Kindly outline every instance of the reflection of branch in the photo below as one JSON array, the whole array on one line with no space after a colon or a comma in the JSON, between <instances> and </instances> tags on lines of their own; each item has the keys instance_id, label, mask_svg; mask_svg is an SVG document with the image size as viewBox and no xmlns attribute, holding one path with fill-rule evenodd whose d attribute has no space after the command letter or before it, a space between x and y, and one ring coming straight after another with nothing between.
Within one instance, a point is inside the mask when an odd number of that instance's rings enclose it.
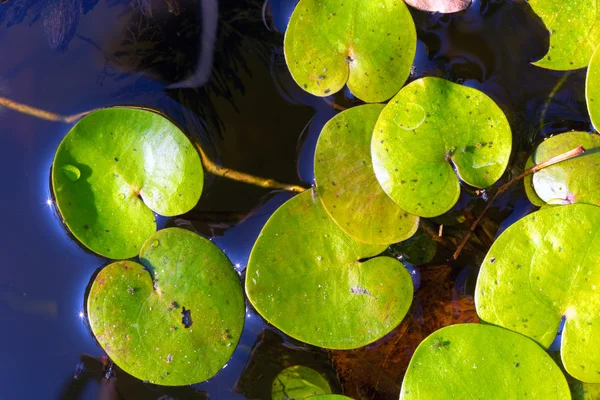
<instances>
[{"instance_id":1,"label":"reflection of branch","mask_svg":"<svg viewBox=\"0 0 600 400\"><path fill-rule=\"evenodd\" d=\"M196 143L194 143L199 151L203 165L206 171L217 176L249 184L266 188L284 190L297 193L302 192L308 188L297 185L283 183L270 179L255 176L220 166L208 158L201 147ZM88 111L68 116L64 116L19 103L9 99L0 96L0 106L31 116L42 119L57 122L72 123L91 112L92 111ZM149 110L165 116L156 110L144 107L128 107Z\"/></svg>"},{"instance_id":2,"label":"reflection of branch","mask_svg":"<svg viewBox=\"0 0 600 400\"><path fill-rule=\"evenodd\" d=\"M457 248L453 255L453 260L457 259L466 243L481 221L486 213L497 198L500 195L515 183L527 176L550 166L573 158L583 154L586 150L582 145L576 148L537 164L522 173L500 187L492 198L487 204L485 208L477 219L474 221L469 230Z\"/></svg>"}]
</instances>

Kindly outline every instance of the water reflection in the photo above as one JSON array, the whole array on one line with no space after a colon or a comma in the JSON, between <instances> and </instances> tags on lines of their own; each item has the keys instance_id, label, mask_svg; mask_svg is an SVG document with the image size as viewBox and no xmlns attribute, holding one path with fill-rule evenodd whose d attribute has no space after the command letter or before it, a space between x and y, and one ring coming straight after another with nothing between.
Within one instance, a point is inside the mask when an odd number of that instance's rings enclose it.
<instances>
[{"instance_id":1,"label":"water reflection","mask_svg":"<svg viewBox=\"0 0 600 400\"><path fill-rule=\"evenodd\" d=\"M81 354L79 363L75 368L71 378L64 382L57 398L63 400L82 400L92 398L100 400L115 400L174 399L206 400L210 398L206 392L190 386L178 387L165 387L142 382L128 374L112 363L108 358L103 356L97 357L86 354ZM90 398L90 392L97 392L96 396Z\"/></svg>"},{"instance_id":2,"label":"water reflection","mask_svg":"<svg viewBox=\"0 0 600 400\"><path fill-rule=\"evenodd\" d=\"M205 11L194 1L133 1L61 0L57 3L34 0L11 0L0 5L0 47L7 55L0 64L0 91L22 102L65 115L116 104L136 104L156 108L179 122L213 159L235 169L295 184L312 183L315 142L324 123L342 108L361 103L347 91L324 99L307 95L293 82L285 65L281 49L284 31L295 0L247 1L221 0L219 14L210 79L204 83L206 57L203 45ZM249 308L241 341L228 366L209 382L172 390L145 384L114 367L114 377L106 381L107 359L90 332L81 307L92 272L107 260L81 250L64 231L55 212L48 184L48 174L55 150L70 126L0 110L0 171L5 189L0 199L3 212L0 245L4 260L0 265L0 314L5 327L0 334L3 356L12 362L0 364L0 374L6 381L1 395L10 398L111 398L116 391L125 398L158 398L162 396L217 399L268 398L272 378L285 364L304 363L332 373L323 351L289 341L275 331ZM478 88L496 100L508 115L515 138L514 162L508 176L519 172L533 143L565 129L591 129L583 97L584 70L568 73L540 70L529 63L546 53L548 36L526 2L480 0L464 12L445 16L413 11L419 37L412 79L424 76L440 76ZM403 369L420 336L445 323L475 319L471 298L477 262L485 252L484 239L473 244L472 255L451 266L441 265L453 249L441 249L435 264L415 267L421 274L421 283L409 322L398 329L412 329L411 342L395 341L406 333L399 330L363 351L346 352L336 365L345 376L344 389L373 393L375 386L351 377L379 360L373 349L389 349L385 372L381 372L381 396L396 399ZM158 226L184 226L211 237L228 254L242 278L252 244L271 213L290 196L209 175L201 202L189 213L176 219L160 218ZM485 234L492 237L518 218L532 211L520 186L501 197L484 224ZM487 200L466 187L457 207L434 223L444 225L444 241L459 238L472 215L478 215ZM271 29L264 28L263 15ZM67 11L57 18L56 10ZM263 363L265 376L259 377Z\"/></svg>"}]
</instances>

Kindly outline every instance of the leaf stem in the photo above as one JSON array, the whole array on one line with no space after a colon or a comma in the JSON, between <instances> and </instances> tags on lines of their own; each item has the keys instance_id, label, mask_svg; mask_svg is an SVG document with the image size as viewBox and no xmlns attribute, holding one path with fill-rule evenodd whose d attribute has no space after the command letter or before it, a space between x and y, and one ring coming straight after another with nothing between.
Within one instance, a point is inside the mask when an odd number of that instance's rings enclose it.
<instances>
[{"instance_id":1,"label":"leaf stem","mask_svg":"<svg viewBox=\"0 0 600 400\"><path fill-rule=\"evenodd\" d=\"M208 172L217 176L265 188L283 190L298 193L303 192L307 187L279 182L272 179L264 178L234 170L218 165L207 156L199 144L194 143L200 154L204 168ZM17 102L7 98L0 96L0 107L4 107L8 109L41 119L55 122L72 123L90 113L91 111L84 112L67 116L62 115L50 112ZM162 114L156 110L144 107L132 107L135 108L144 109Z\"/></svg>"},{"instance_id":2,"label":"leaf stem","mask_svg":"<svg viewBox=\"0 0 600 400\"><path fill-rule=\"evenodd\" d=\"M263 178L224 167L217 164L208 158L199 144L194 143L200 154L204 168L208 172L214 175L233 180L265 188L283 190L296 193L301 193L309 188L296 185L283 183L267 178Z\"/></svg>"},{"instance_id":3,"label":"leaf stem","mask_svg":"<svg viewBox=\"0 0 600 400\"><path fill-rule=\"evenodd\" d=\"M0 96L0 106L9 109L28 115L41 119L57 122L71 123L75 121L85 115L89 113L89 111L69 116L65 116L43 110L30 106L20 103L14 101L4 97Z\"/></svg>"},{"instance_id":4,"label":"leaf stem","mask_svg":"<svg viewBox=\"0 0 600 400\"><path fill-rule=\"evenodd\" d=\"M453 255L453 259L456 260L467 242L489 209L493 204L497 198L515 183L527 176L558 163L571 159L585 153L586 149L582 146L578 146L578 147L542 162L533 166L501 186L499 188L491 199L487 204L483 211L473 223L463 239L457 248Z\"/></svg>"}]
</instances>

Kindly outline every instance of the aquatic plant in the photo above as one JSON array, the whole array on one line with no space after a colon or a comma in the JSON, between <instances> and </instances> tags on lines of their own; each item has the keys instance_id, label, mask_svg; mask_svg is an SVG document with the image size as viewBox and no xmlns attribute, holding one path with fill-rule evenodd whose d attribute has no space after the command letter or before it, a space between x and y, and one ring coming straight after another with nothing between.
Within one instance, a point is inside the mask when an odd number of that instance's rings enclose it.
<instances>
[{"instance_id":1,"label":"aquatic plant","mask_svg":"<svg viewBox=\"0 0 600 400\"><path fill-rule=\"evenodd\" d=\"M361 101L389 103L360 105L339 113L322 128L315 155L315 186L285 202L267 221L252 249L245 277L245 294L260 316L294 339L329 349L359 349L394 331L409 313L415 288L409 271L392 254L416 263L430 260L443 233L431 235L425 218L440 217L455 206L463 188L489 189L503 177L512 151L512 132L503 110L482 91L436 77L425 77L406 84L416 49L416 30L408 7L402 2L354 0L300 0L291 18L283 46L290 73L301 88L316 96L331 96L346 86ZM80 244L101 255L116 260L139 256L137 260L116 261L101 269L93 280L86 304L90 325L98 342L122 369L139 378L161 385L186 385L211 378L227 363L240 337L244 321L244 293L230 261L214 244L193 232L173 227L156 232L155 213L173 217L194 208L203 189L203 167L214 173L222 170L208 163L204 151L166 118L144 109L111 108L91 112L73 127L57 149L52 172L52 187L63 222ZM456 259L496 197L522 178L530 200L544 208L517 221L493 242L478 272L475 302L478 316L485 324L461 324L443 327L423 340L413 355L402 385L401 400L417 396L463 398L471 396L511 397L570 398L567 379L555 361L546 353L564 319L560 356L566 373L587 385L600 382L600 357L596 351L600 344L597 288L600 284L597 231L600 221L597 170L598 134L567 131L538 145L523 171L498 188L454 252ZM600 109L596 106L600 88L598 36L595 2L584 0L569 2L529 1L550 31L550 50L537 66L565 71L589 65L585 94L592 123L599 126ZM340 399L322 376L298 365L282 371L273 384L272 398L286 398L290 385L302 382L303 398ZM470 6L470 1L406 1L414 7L456 13ZM473 319L471 314L454 320Z\"/></svg>"}]
</instances>

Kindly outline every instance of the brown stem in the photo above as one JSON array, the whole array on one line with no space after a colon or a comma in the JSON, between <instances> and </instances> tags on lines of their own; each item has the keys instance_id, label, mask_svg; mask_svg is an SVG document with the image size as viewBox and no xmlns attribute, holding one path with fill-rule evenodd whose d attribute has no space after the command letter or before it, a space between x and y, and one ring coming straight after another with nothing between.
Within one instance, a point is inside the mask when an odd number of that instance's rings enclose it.
<instances>
[{"instance_id":1,"label":"brown stem","mask_svg":"<svg viewBox=\"0 0 600 400\"><path fill-rule=\"evenodd\" d=\"M430 222L429 222L424 219L420 219L420 225L423 230L427 235L431 237L431 239L450 250L455 247L450 240L445 236L439 236L439 228L435 229Z\"/></svg>"},{"instance_id":2,"label":"brown stem","mask_svg":"<svg viewBox=\"0 0 600 400\"><path fill-rule=\"evenodd\" d=\"M0 96L0 106L28 115L38 118L51 121L58 122L72 123L73 122L90 112L86 112L69 116L65 116L57 114L43 110L30 106L16 102L12 100Z\"/></svg>"},{"instance_id":3,"label":"brown stem","mask_svg":"<svg viewBox=\"0 0 600 400\"><path fill-rule=\"evenodd\" d=\"M573 158L583 154L586 150L582 145L576 148L537 164L530 168L501 186L487 204L483 211L475 221L474 221L469 230L459 245L453 255L453 259L456 260L467 242L483 218L486 213L493 204L497 198L515 183L527 176L545 168L549 167L553 165Z\"/></svg>"},{"instance_id":4,"label":"brown stem","mask_svg":"<svg viewBox=\"0 0 600 400\"><path fill-rule=\"evenodd\" d=\"M337 110L342 111L347 110L347 107L342 106L336 103L331 101L325 97L323 97L324 102L326 103L333 108Z\"/></svg>"},{"instance_id":5,"label":"brown stem","mask_svg":"<svg viewBox=\"0 0 600 400\"><path fill-rule=\"evenodd\" d=\"M219 176L236 181L242 182L266 188L283 190L298 193L300 193L308 189L304 187L297 185L281 183L272 179L259 177L220 166L208 158L199 144L194 143L200 154L205 170L217 176Z\"/></svg>"},{"instance_id":6,"label":"brown stem","mask_svg":"<svg viewBox=\"0 0 600 400\"><path fill-rule=\"evenodd\" d=\"M208 158L200 146L195 143L201 157L203 165L206 171L215 175L249 184L266 188L284 190L297 193L302 192L308 188L296 185L281 183L274 180L255 176L220 166ZM7 98L0 96L0 106L9 109L44 120L67 123L72 123L90 113L91 111L84 112L68 116L61 115L16 102ZM144 107L127 107L130 108L144 109L162 114L156 110Z\"/></svg>"}]
</instances>

